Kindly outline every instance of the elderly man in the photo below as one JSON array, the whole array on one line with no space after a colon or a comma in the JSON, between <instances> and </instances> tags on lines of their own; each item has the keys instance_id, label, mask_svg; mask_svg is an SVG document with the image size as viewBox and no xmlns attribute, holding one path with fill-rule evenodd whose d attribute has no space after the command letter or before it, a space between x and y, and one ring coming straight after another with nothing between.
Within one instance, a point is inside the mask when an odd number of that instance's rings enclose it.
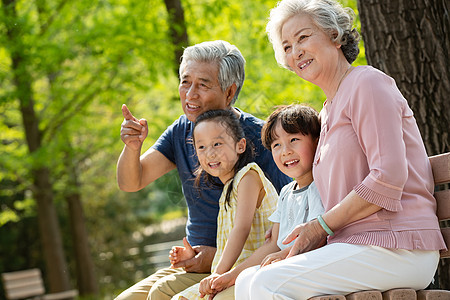
<instances>
[{"instance_id":1,"label":"elderly man","mask_svg":"<svg viewBox=\"0 0 450 300\"><path fill-rule=\"evenodd\" d=\"M181 180L188 209L188 219L186 229L187 239L197 254L194 258L178 263L175 269L168 268L160 270L123 292L115 299L169 299L174 295L209 275L211 264L216 248L217 217L219 208L218 202L221 192L220 188L213 189L202 182L200 191L193 185L197 163L194 146L189 141L192 137L192 127L197 117L203 112L214 109L230 109L238 116L247 138L255 145L255 160L261 167L278 191L291 180L278 170L270 153L261 145L260 134L263 122L253 116L238 109L233 106L243 85L245 74L244 69L245 61L238 48L224 41L212 41L195 45L185 49L179 71L180 78L179 93L184 114L170 126L166 130L152 147L140 156L142 144L148 133L147 120L135 118L124 104L122 110L125 119L121 129L121 138L125 145L118 161L117 174L119 187L124 191L131 192L138 191L176 167Z\"/></svg>"}]
</instances>

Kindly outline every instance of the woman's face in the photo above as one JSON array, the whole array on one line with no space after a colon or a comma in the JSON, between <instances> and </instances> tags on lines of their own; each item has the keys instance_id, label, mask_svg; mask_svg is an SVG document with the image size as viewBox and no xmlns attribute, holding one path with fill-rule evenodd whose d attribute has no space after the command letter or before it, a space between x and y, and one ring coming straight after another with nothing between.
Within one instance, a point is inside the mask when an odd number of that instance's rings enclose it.
<instances>
[{"instance_id":1,"label":"woman's face","mask_svg":"<svg viewBox=\"0 0 450 300\"><path fill-rule=\"evenodd\" d=\"M335 73L339 55L340 45L334 43L326 33L314 23L310 16L303 14L299 14L290 18L283 24L281 32L282 45L289 67L300 77L321 87L325 83L332 78Z\"/></svg>"}]
</instances>

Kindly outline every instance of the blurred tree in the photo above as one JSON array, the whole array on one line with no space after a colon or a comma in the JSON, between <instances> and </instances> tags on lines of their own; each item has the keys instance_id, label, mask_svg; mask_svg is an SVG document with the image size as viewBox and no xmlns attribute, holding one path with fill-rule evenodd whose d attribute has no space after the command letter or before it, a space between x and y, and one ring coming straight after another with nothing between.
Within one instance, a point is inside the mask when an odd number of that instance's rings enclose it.
<instances>
[{"instance_id":1,"label":"blurred tree","mask_svg":"<svg viewBox=\"0 0 450 300\"><path fill-rule=\"evenodd\" d=\"M69 275L62 245L62 239L56 211L53 202L53 192L50 180L50 171L46 166L35 161L32 167L31 172L33 180L34 196L37 202L40 236L46 263L51 292L56 292L70 289ZM26 48L23 42L22 27L17 26L21 21L17 13L17 2L13 0L2 0L7 32L7 48L11 54L13 76L16 89L16 96L19 102L28 149L31 155L35 155L41 150L43 133L39 126L39 120L35 110L35 101L32 90L33 80L27 69L30 57L26 53Z\"/></svg>"},{"instance_id":2,"label":"blurred tree","mask_svg":"<svg viewBox=\"0 0 450 300\"><path fill-rule=\"evenodd\" d=\"M361 18L362 35L368 63L392 76L413 110L429 156L450 151L450 140L449 136L450 120L450 103L446 98L450 93L450 27L448 6L449 2L445 0L430 1L424 0L384 0L380 1L358 1L358 7ZM450 262L442 259L438 270L440 287L446 289L450 289Z\"/></svg>"},{"instance_id":3,"label":"blurred tree","mask_svg":"<svg viewBox=\"0 0 450 300\"><path fill-rule=\"evenodd\" d=\"M189 41L185 22L184 11L182 4L180 0L164 0L165 5L168 13L168 20L170 35L172 43L174 50L174 68L175 74L178 74L178 65L181 61L180 59L183 53L183 49L189 45Z\"/></svg>"}]
</instances>

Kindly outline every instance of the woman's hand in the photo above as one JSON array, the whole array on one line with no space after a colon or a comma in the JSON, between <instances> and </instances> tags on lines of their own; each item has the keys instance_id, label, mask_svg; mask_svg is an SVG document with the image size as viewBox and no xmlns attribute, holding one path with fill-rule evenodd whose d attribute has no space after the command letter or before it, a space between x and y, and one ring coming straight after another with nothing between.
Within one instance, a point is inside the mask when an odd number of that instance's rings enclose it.
<instances>
[{"instance_id":1,"label":"woman's hand","mask_svg":"<svg viewBox=\"0 0 450 300\"><path fill-rule=\"evenodd\" d=\"M295 239L295 241L286 257L287 258L316 249L324 245L326 242L327 233L325 231L320 225L317 218L306 223L301 224L295 227L289 235L283 240L283 244L288 244Z\"/></svg>"}]
</instances>

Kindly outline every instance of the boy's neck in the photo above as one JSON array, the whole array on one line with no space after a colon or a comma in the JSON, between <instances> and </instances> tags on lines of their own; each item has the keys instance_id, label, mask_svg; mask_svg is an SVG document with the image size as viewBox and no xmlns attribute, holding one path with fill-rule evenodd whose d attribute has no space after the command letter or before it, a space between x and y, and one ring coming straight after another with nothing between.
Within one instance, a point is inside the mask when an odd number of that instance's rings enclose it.
<instances>
[{"instance_id":1,"label":"boy's neck","mask_svg":"<svg viewBox=\"0 0 450 300\"><path fill-rule=\"evenodd\" d=\"M313 179L312 170L295 179L297 183L297 188L295 189L300 189L306 187L312 183L313 181Z\"/></svg>"}]
</instances>

